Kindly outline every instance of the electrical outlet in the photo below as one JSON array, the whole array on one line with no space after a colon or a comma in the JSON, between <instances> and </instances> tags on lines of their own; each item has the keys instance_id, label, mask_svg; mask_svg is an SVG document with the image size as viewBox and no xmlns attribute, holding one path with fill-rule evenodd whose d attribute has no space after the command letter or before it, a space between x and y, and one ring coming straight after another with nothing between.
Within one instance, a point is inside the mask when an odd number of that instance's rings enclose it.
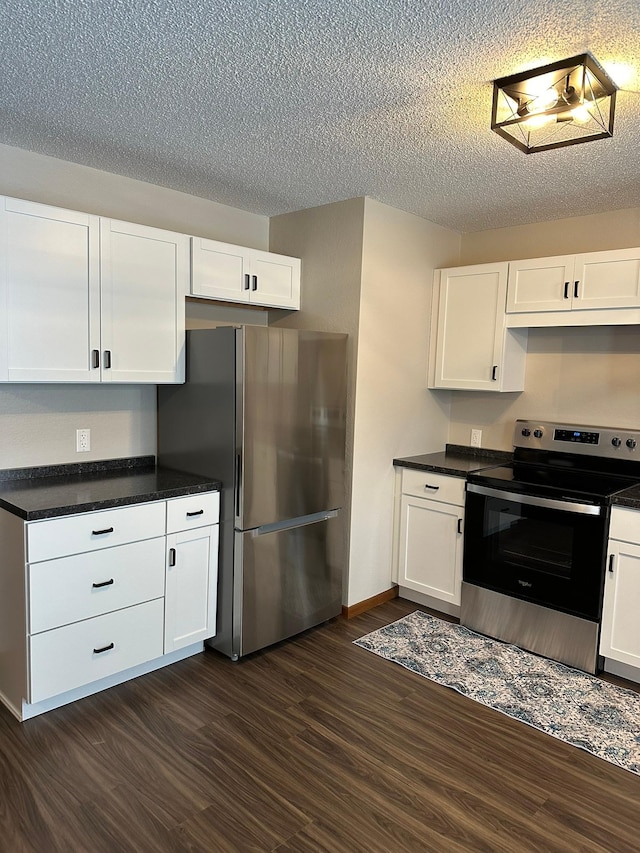
<instances>
[{"instance_id":1,"label":"electrical outlet","mask_svg":"<svg viewBox=\"0 0 640 853\"><path fill-rule=\"evenodd\" d=\"M86 428L81 429L76 429L76 451L81 452L90 451L90 429Z\"/></svg>"},{"instance_id":2,"label":"electrical outlet","mask_svg":"<svg viewBox=\"0 0 640 853\"><path fill-rule=\"evenodd\" d=\"M482 437L482 430L478 429L471 429L471 447L481 447Z\"/></svg>"}]
</instances>

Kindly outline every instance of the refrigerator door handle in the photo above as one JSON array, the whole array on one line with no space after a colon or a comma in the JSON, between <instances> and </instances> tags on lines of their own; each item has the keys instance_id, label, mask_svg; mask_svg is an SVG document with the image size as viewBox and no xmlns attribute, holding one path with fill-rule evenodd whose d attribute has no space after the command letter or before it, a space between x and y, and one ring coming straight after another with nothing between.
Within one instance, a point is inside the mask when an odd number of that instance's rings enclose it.
<instances>
[{"instance_id":1,"label":"refrigerator door handle","mask_svg":"<svg viewBox=\"0 0 640 853\"><path fill-rule=\"evenodd\" d=\"M236 457L235 482L235 511L236 519L239 519L240 515L241 500L240 496L241 480L241 455L238 453Z\"/></svg>"},{"instance_id":2,"label":"refrigerator door handle","mask_svg":"<svg viewBox=\"0 0 640 853\"><path fill-rule=\"evenodd\" d=\"M264 525L246 532L250 533L252 537L260 536L317 523L317 522L328 520L337 516L339 511L337 508L329 511L323 511L305 516Z\"/></svg>"}]
</instances>

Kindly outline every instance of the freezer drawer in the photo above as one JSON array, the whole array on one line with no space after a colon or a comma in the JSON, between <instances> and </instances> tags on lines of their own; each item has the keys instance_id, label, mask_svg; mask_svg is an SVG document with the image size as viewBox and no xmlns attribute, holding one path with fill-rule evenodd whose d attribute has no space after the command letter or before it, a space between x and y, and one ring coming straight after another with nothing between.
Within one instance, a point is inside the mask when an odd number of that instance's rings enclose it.
<instances>
[{"instance_id":1,"label":"freezer drawer","mask_svg":"<svg viewBox=\"0 0 640 853\"><path fill-rule=\"evenodd\" d=\"M342 587L342 525L337 515L329 519L273 532L262 533L258 531L236 532L235 545L236 551L235 610L239 617L234 622L234 645L240 655L244 655L285 639L341 613Z\"/></svg>"}]
</instances>

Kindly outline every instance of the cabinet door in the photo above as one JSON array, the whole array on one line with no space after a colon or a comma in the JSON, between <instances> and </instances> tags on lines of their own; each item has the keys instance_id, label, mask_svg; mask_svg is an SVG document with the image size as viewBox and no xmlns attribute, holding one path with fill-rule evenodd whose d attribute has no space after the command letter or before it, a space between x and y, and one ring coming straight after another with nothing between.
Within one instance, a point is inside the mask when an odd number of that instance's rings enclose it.
<instances>
[{"instance_id":1,"label":"cabinet door","mask_svg":"<svg viewBox=\"0 0 640 853\"><path fill-rule=\"evenodd\" d=\"M435 359L435 373L433 387L440 388L479 390L502 390L501 380L504 371L503 352L505 337L505 315L507 272L507 262L441 270L438 292L438 317Z\"/></svg>"},{"instance_id":2,"label":"cabinet door","mask_svg":"<svg viewBox=\"0 0 640 853\"><path fill-rule=\"evenodd\" d=\"M509 267L507 291L507 313L550 311L567 311L571 309L574 287L574 255L509 262Z\"/></svg>"},{"instance_id":3,"label":"cabinet door","mask_svg":"<svg viewBox=\"0 0 640 853\"><path fill-rule=\"evenodd\" d=\"M248 250L240 246L194 237L191 240L192 268L191 295L237 302L249 302L251 290L249 267Z\"/></svg>"},{"instance_id":4,"label":"cabinet door","mask_svg":"<svg viewBox=\"0 0 640 853\"><path fill-rule=\"evenodd\" d=\"M463 508L404 495L401 499L399 565L398 584L454 605L460 605L462 550L462 530Z\"/></svg>"},{"instance_id":5,"label":"cabinet door","mask_svg":"<svg viewBox=\"0 0 640 853\"><path fill-rule=\"evenodd\" d=\"M600 646L600 654L608 658L640 668L640 624L638 620L638 612L640 608L640 545L630 544L610 539L609 554L605 582L603 612Z\"/></svg>"},{"instance_id":6,"label":"cabinet door","mask_svg":"<svg viewBox=\"0 0 640 853\"><path fill-rule=\"evenodd\" d=\"M640 248L576 255L575 276L578 296L573 301L573 309L588 309L640 307Z\"/></svg>"},{"instance_id":7,"label":"cabinet door","mask_svg":"<svg viewBox=\"0 0 640 853\"><path fill-rule=\"evenodd\" d=\"M187 292L189 276L188 236L140 225L103 219L101 223L102 339L102 381L146 383L175 383L184 381L184 298Z\"/></svg>"},{"instance_id":8,"label":"cabinet door","mask_svg":"<svg viewBox=\"0 0 640 853\"><path fill-rule=\"evenodd\" d=\"M0 380L24 382L99 382L101 372L93 366L92 350L97 355L100 346L99 261L99 220L95 216L15 199L2 198L0 206L0 254L4 259L0 274Z\"/></svg>"},{"instance_id":9,"label":"cabinet door","mask_svg":"<svg viewBox=\"0 0 640 853\"><path fill-rule=\"evenodd\" d=\"M300 272L301 264L299 259L266 252L251 250L250 256L251 294L250 298L252 303L258 305L298 309L300 305Z\"/></svg>"},{"instance_id":10,"label":"cabinet door","mask_svg":"<svg viewBox=\"0 0 640 853\"><path fill-rule=\"evenodd\" d=\"M165 653L181 648L214 636L216 632L217 578L218 556L218 526L211 526L167 535L167 556L165 598Z\"/></svg>"}]
</instances>

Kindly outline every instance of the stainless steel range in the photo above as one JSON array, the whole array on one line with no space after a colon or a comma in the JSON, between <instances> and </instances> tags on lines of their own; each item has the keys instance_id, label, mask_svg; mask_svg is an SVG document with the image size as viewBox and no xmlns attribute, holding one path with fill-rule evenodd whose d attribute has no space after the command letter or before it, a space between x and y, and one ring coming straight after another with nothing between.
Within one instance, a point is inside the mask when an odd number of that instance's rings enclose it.
<instances>
[{"instance_id":1,"label":"stainless steel range","mask_svg":"<svg viewBox=\"0 0 640 853\"><path fill-rule=\"evenodd\" d=\"M598 649L611 497L640 481L640 431L525 420L517 420L515 426L513 463L468 474L465 519L461 623L472 629L595 674L600 667Z\"/></svg>"}]
</instances>

